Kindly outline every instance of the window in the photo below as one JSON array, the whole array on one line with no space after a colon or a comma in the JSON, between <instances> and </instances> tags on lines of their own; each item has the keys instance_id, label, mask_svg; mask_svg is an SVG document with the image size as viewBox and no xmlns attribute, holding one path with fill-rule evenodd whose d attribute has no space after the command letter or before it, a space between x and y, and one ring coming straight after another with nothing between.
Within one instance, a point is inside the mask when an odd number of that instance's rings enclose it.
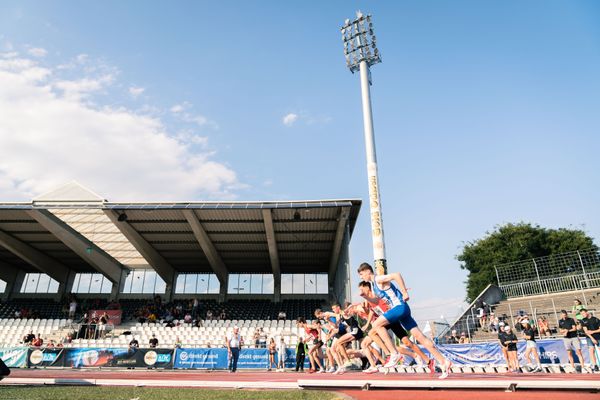
<instances>
[{"instance_id":1,"label":"window","mask_svg":"<svg viewBox=\"0 0 600 400\"><path fill-rule=\"evenodd\" d=\"M273 285L273 275L269 274L229 274L228 293L231 294L274 294Z\"/></svg>"},{"instance_id":2,"label":"window","mask_svg":"<svg viewBox=\"0 0 600 400\"><path fill-rule=\"evenodd\" d=\"M282 274L282 294L328 294L328 275L323 273L313 274Z\"/></svg>"},{"instance_id":3,"label":"window","mask_svg":"<svg viewBox=\"0 0 600 400\"><path fill-rule=\"evenodd\" d=\"M156 271L145 269L137 269L130 272L126 279L122 293L129 294L143 293L144 294L153 294L157 293L164 294L166 289L166 284L160 277Z\"/></svg>"},{"instance_id":4,"label":"window","mask_svg":"<svg viewBox=\"0 0 600 400\"><path fill-rule=\"evenodd\" d=\"M71 288L71 293L111 293L112 289L112 282L107 278L103 275L99 273L77 273L74 280L72 290Z\"/></svg>"},{"instance_id":5,"label":"window","mask_svg":"<svg viewBox=\"0 0 600 400\"><path fill-rule=\"evenodd\" d=\"M59 283L51 278L47 274L39 273L26 273L21 289L21 293L58 293Z\"/></svg>"},{"instance_id":6,"label":"window","mask_svg":"<svg viewBox=\"0 0 600 400\"><path fill-rule=\"evenodd\" d=\"M176 294L219 294L220 282L215 274L208 274L182 273L177 276L175 291Z\"/></svg>"}]
</instances>

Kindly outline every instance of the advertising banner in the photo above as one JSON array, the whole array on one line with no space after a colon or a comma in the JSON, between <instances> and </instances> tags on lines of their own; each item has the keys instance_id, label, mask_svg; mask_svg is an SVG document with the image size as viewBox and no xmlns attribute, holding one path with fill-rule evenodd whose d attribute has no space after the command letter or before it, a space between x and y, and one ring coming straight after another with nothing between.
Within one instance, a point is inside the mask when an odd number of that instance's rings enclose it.
<instances>
[{"instance_id":1,"label":"advertising banner","mask_svg":"<svg viewBox=\"0 0 600 400\"><path fill-rule=\"evenodd\" d=\"M16 348L0 348L0 357L7 367L12 368L18 368L27 367L28 347L18 347Z\"/></svg>"},{"instance_id":2,"label":"advertising banner","mask_svg":"<svg viewBox=\"0 0 600 400\"><path fill-rule=\"evenodd\" d=\"M74 368L99 367L117 367L172 368L173 362L173 349L138 349L118 348L69 348L66 354L65 361L65 366Z\"/></svg>"},{"instance_id":3,"label":"advertising banner","mask_svg":"<svg viewBox=\"0 0 600 400\"><path fill-rule=\"evenodd\" d=\"M109 314L108 315L109 319L108 323L116 326L121 324L122 315L122 311L120 310L90 310L89 313L89 317L92 318L99 318L105 313Z\"/></svg>"},{"instance_id":4,"label":"advertising banner","mask_svg":"<svg viewBox=\"0 0 600 400\"><path fill-rule=\"evenodd\" d=\"M30 348L28 353L27 362L27 367L64 367L64 362L65 348Z\"/></svg>"},{"instance_id":5,"label":"advertising banner","mask_svg":"<svg viewBox=\"0 0 600 400\"><path fill-rule=\"evenodd\" d=\"M180 349L176 349L173 367L177 369L226 369L228 365L228 356L226 348L218 348L214 349L202 348L182 348Z\"/></svg>"},{"instance_id":6,"label":"advertising banner","mask_svg":"<svg viewBox=\"0 0 600 400\"><path fill-rule=\"evenodd\" d=\"M461 365L505 365L506 361L499 343L495 342L489 342L485 343L465 344L448 344L437 347L443 355L451 360L454 364ZM541 364L566 364L569 362L567 353L561 339L546 339L537 341L538 351L540 358ZM526 345L525 341L520 341L517 345L517 350L519 361L522 361ZM582 343L582 352L585 362L589 364L589 354L585 340ZM577 363L576 354L575 359Z\"/></svg>"}]
</instances>

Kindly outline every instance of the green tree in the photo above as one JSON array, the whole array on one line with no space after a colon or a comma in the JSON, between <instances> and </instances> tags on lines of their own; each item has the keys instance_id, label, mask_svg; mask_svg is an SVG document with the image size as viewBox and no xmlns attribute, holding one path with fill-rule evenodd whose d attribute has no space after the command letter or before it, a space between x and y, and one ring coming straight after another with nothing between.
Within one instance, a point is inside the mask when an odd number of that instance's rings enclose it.
<instances>
[{"instance_id":1,"label":"green tree","mask_svg":"<svg viewBox=\"0 0 600 400\"><path fill-rule=\"evenodd\" d=\"M561 229L550 229L522 222L517 224L508 224L495 227L494 231L486 233L485 237L465 244L461 253L456 257L461 263L460 268L468 271L467 284L467 302L475 299L488 284L497 282L494 266L506 263L573 251L589 249L598 249L591 238L582 230L559 228Z\"/></svg>"}]
</instances>

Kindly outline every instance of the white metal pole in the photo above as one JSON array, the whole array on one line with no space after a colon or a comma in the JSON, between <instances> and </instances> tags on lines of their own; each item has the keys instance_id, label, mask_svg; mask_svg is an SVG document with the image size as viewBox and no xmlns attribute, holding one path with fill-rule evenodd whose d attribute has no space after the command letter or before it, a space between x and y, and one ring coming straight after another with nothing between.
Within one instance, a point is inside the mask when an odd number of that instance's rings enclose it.
<instances>
[{"instance_id":1,"label":"white metal pole","mask_svg":"<svg viewBox=\"0 0 600 400\"><path fill-rule=\"evenodd\" d=\"M360 61L360 71L364 130L366 150L368 179L369 195L370 217L371 221L373 249L376 271L378 274L387 273L382 212L378 178L378 173L374 135L372 112L370 96L369 67L366 61ZM378 268L382 268L381 272Z\"/></svg>"}]
</instances>

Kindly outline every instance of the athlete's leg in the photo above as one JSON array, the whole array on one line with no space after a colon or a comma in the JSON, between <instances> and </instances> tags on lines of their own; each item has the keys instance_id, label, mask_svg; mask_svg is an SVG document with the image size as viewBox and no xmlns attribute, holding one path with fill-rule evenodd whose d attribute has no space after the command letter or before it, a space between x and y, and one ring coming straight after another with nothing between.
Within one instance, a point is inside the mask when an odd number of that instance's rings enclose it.
<instances>
[{"instance_id":1,"label":"athlete's leg","mask_svg":"<svg viewBox=\"0 0 600 400\"><path fill-rule=\"evenodd\" d=\"M373 343L373 341L368 335L361 343L361 349L363 349L363 352L366 358L368 359L370 366L374 367L376 364L375 360L371 351L371 343Z\"/></svg>"},{"instance_id":2,"label":"athlete's leg","mask_svg":"<svg viewBox=\"0 0 600 400\"><path fill-rule=\"evenodd\" d=\"M389 352L391 354L399 354L388 332L386 327L390 322L383 316L379 316L373 324L371 329L375 331L379 337L383 342L384 346Z\"/></svg>"},{"instance_id":3,"label":"athlete's leg","mask_svg":"<svg viewBox=\"0 0 600 400\"><path fill-rule=\"evenodd\" d=\"M401 339L403 344L418 356L419 356L424 363L427 364L429 363L429 359L421 349L406 336Z\"/></svg>"},{"instance_id":4,"label":"athlete's leg","mask_svg":"<svg viewBox=\"0 0 600 400\"><path fill-rule=\"evenodd\" d=\"M376 330L372 329L369 333L368 335L374 342L383 352L386 356L390 354L390 352L387 348L387 347L383 341L379 336Z\"/></svg>"},{"instance_id":5,"label":"athlete's leg","mask_svg":"<svg viewBox=\"0 0 600 400\"><path fill-rule=\"evenodd\" d=\"M342 361L346 362L350 361L346 350L346 344L349 343L354 340L354 336L350 333L346 333L346 334L339 338L336 344L337 349L342 359Z\"/></svg>"}]
</instances>

